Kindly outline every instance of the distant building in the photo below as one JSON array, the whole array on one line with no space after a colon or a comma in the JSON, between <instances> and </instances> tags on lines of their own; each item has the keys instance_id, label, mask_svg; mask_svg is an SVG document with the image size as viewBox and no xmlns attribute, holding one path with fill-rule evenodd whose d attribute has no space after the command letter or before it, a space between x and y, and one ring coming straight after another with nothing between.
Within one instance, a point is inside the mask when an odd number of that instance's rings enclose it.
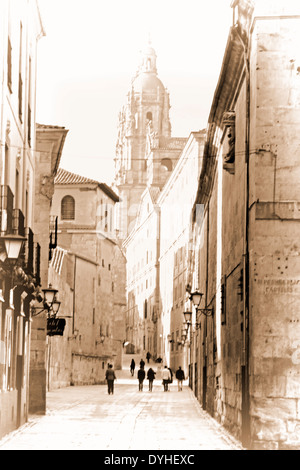
<instances>
[{"instance_id":1,"label":"distant building","mask_svg":"<svg viewBox=\"0 0 300 470\"><path fill-rule=\"evenodd\" d=\"M160 314L161 332L160 337L163 342L161 346L162 356L169 364L173 370L177 370L180 365L188 375L187 345L183 339L185 326L183 313L187 309L186 300L186 289L188 281L188 256L191 239L190 226L190 216L194 201L194 197L197 190L199 174L201 166L204 146L205 131L192 132L171 175L157 199L157 204L160 209L160 229L159 238L160 248L159 263L160 269L158 289L160 293L161 301Z\"/></svg>"},{"instance_id":2,"label":"distant building","mask_svg":"<svg viewBox=\"0 0 300 470\"><path fill-rule=\"evenodd\" d=\"M57 219L58 235L58 247L53 251L49 276L59 282L66 295L62 297L60 315L70 317L66 319L67 333L63 338L50 338L52 354L49 358L49 374L48 387L52 388L62 383L84 384L99 383L104 380L104 372L108 362L113 362L120 369L123 343L125 339L125 260L115 234L114 218L115 205L120 199L111 188L103 183L59 169L55 181L55 188L52 206L52 217ZM67 371L62 362L66 353L72 356L71 370ZM60 350L65 352L60 357Z\"/></svg>"},{"instance_id":3,"label":"distant building","mask_svg":"<svg viewBox=\"0 0 300 470\"><path fill-rule=\"evenodd\" d=\"M127 350L131 352L141 353L150 351L153 356L160 356L162 353L157 329L160 313L159 270L159 224L160 218L159 211L156 204L159 193L158 188L146 188L141 197L141 201L135 227L124 242L123 247L126 254L127 264L127 282L126 339L129 343Z\"/></svg>"},{"instance_id":4,"label":"distant building","mask_svg":"<svg viewBox=\"0 0 300 470\"><path fill-rule=\"evenodd\" d=\"M117 188L120 199L118 214L118 227L121 239L125 239L135 226L135 219L139 210L139 205L141 196L148 185L162 188L172 171L186 141L185 138L171 138L171 128L169 112L170 108L169 93L157 75L156 54L152 46L148 44L141 53L141 61L135 77L131 80L131 88L127 96L127 101L119 113L118 136L116 146L115 171L115 180L114 184Z\"/></svg>"},{"instance_id":5,"label":"distant building","mask_svg":"<svg viewBox=\"0 0 300 470\"><path fill-rule=\"evenodd\" d=\"M149 352L155 357L165 356L163 334L161 323L160 272L159 268L160 256L160 216L157 198L172 174L188 138L171 137L171 126L169 112L170 106L169 93L157 75L155 50L149 43L141 53L141 62L135 77L133 78L126 102L119 115L119 126L116 150L116 170L115 185L120 196L117 222L127 261L127 289L126 340L129 341L128 351Z\"/></svg>"}]
</instances>

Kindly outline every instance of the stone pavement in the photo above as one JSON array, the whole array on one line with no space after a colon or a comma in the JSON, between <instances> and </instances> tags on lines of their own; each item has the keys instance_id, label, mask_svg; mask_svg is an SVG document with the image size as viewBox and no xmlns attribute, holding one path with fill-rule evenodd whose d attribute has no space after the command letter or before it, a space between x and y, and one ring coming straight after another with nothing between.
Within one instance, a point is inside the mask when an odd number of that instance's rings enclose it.
<instances>
[{"instance_id":1,"label":"stone pavement","mask_svg":"<svg viewBox=\"0 0 300 470\"><path fill-rule=\"evenodd\" d=\"M172 384L169 392L164 392L159 376L154 383L153 392L148 392L148 381L145 380L143 393L138 391L138 383L136 377L131 377L126 365L123 371L116 371L117 377L114 395L108 395L106 385L84 386L70 387L47 393L47 412L45 416L32 416L24 426L0 440L0 450L186 450L242 450L241 445L230 436L216 421L203 411L186 383L182 392L178 392L176 383Z\"/></svg>"}]
</instances>

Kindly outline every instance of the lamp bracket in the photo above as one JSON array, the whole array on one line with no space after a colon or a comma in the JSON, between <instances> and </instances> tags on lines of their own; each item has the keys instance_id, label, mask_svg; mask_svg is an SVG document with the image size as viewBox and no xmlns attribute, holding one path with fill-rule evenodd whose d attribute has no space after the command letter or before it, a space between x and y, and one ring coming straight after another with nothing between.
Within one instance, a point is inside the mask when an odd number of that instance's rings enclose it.
<instances>
[{"instance_id":1,"label":"lamp bracket","mask_svg":"<svg viewBox=\"0 0 300 470\"><path fill-rule=\"evenodd\" d=\"M51 315L50 309L48 305L49 304L47 304L42 307L31 307L31 313L33 317L35 317L43 313L43 312L47 312L48 314L49 319L50 317L55 318L56 316L56 314L52 313Z\"/></svg>"},{"instance_id":2,"label":"lamp bracket","mask_svg":"<svg viewBox=\"0 0 300 470\"><path fill-rule=\"evenodd\" d=\"M200 316L201 314L207 316L207 317L209 316L213 316L213 309L207 308L197 308L197 315L199 312Z\"/></svg>"}]
</instances>

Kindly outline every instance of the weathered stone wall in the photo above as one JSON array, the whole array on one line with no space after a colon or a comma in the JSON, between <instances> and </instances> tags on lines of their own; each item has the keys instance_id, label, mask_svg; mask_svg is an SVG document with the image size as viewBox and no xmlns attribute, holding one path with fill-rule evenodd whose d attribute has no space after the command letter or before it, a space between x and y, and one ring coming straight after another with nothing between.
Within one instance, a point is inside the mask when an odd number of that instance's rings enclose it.
<instances>
[{"instance_id":1,"label":"weathered stone wall","mask_svg":"<svg viewBox=\"0 0 300 470\"><path fill-rule=\"evenodd\" d=\"M72 378L72 369L71 354L75 339L73 336L73 313L74 291L74 270L75 260L73 256L61 254L60 263L56 265L55 252L52 266L52 263L49 268L49 280L59 291L59 299L61 303L58 316L65 317L66 323L63 336L47 336L46 352L47 358L47 390L52 390L63 387L70 386Z\"/></svg>"},{"instance_id":2,"label":"weathered stone wall","mask_svg":"<svg viewBox=\"0 0 300 470\"><path fill-rule=\"evenodd\" d=\"M300 297L300 247L298 242L300 233L299 203L300 199L300 140L299 136L300 116L300 95L299 18L257 21L253 33L257 40L253 45L252 66L252 132L251 147L253 151L251 170L251 186L252 202L257 202L251 215L250 276L250 304L251 398L252 437L255 448L280 449L299 448L300 424L299 408L300 398L300 368L299 351L300 323L299 319Z\"/></svg>"},{"instance_id":3,"label":"weathered stone wall","mask_svg":"<svg viewBox=\"0 0 300 470\"><path fill-rule=\"evenodd\" d=\"M221 338L221 352L222 364L219 373L218 381L220 389L220 401L217 416L227 428L240 438L242 425L242 374L243 322L243 300L239 292L238 284L243 267L244 239L245 227L245 151L246 101L246 82L244 78L234 103L230 106L235 113L235 151L234 174L223 170L222 179L222 247L221 251L222 263L221 279L217 281L223 285L225 304L222 308L220 320Z\"/></svg>"},{"instance_id":4,"label":"weathered stone wall","mask_svg":"<svg viewBox=\"0 0 300 470\"><path fill-rule=\"evenodd\" d=\"M197 227L198 232L197 247L199 251L198 270L198 288L207 295L207 303L215 306L215 319L201 317L201 326L193 340L192 349L195 353L192 383L195 393L203 406L238 437L245 440L248 421L248 392L250 409L250 447L254 449L299 449L300 425L299 421L300 385L300 323L299 319L300 287L299 211L300 203L300 147L299 143L300 95L299 17L255 18L250 37L250 130L249 153L249 225L245 220L247 152L246 140L247 120L247 69L241 70L240 79L226 107L235 112L235 163L228 172L218 167L208 175L211 179L211 190L205 216L201 228ZM241 276L246 252L245 237L248 232L249 240L249 319L245 318L247 304ZM222 110L228 88L224 69L218 91L221 97L215 104L217 116ZM247 386L247 340L249 334L249 390ZM226 145L224 141L217 153L219 160ZM217 199L221 177L222 199ZM216 215L222 203L221 219ZM214 142L217 141L217 130L214 130ZM221 276L218 270L221 255Z\"/></svg>"}]
</instances>

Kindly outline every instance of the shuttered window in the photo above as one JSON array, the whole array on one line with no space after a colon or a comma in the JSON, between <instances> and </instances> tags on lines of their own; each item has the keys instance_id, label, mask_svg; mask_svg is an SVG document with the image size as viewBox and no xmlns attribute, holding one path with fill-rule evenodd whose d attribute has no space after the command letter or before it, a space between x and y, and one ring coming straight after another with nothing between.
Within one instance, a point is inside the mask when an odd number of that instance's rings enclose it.
<instances>
[{"instance_id":1,"label":"shuttered window","mask_svg":"<svg viewBox=\"0 0 300 470\"><path fill-rule=\"evenodd\" d=\"M75 218L75 201L73 197L68 195L63 198L61 202L61 219L64 220L74 220Z\"/></svg>"}]
</instances>

